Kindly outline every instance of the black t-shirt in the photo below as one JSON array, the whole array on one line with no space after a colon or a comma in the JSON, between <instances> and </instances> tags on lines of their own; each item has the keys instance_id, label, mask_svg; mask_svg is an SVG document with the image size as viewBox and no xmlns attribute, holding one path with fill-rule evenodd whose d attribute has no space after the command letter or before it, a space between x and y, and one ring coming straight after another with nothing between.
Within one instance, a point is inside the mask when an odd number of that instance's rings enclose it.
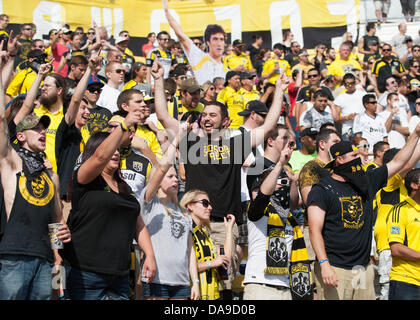
<instances>
[{"instance_id":1,"label":"black t-shirt","mask_svg":"<svg viewBox=\"0 0 420 320\"><path fill-rule=\"evenodd\" d=\"M79 130L76 128L74 124L70 126L66 123L64 116L57 130L55 141L55 151L57 162L57 172L59 176L60 184L60 198L67 195L74 168L77 160L81 152L81 148L82 136Z\"/></svg>"},{"instance_id":2,"label":"black t-shirt","mask_svg":"<svg viewBox=\"0 0 420 320\"><path fill-rule=\"evenodd\" d=\"M89 108L89 112L90 112L88 120L86 125L88 129L89 134L92 135L97 132L105 131L108 127L108 123L112 116L112 114L109 109L99 106L94 107L96 108Z\"/></svg>"},{"instance_id":3,"label":"black t-shirt","mask_svg":"<svg viewBox=\"0 0 420 320\"><path fill-rule=\"evenodd\" d=\"M26 60L27 60L27 56L30 50L32 42L31 40L27 40L20 38L18 40L19 45L17 54L14 60L14 68L15 68L22 62Z\"/></svg>"},{"instance_id":4,"label":"black t-shirt","mask_svg":"<svg viewBox=\"0 0 420 320\"><path fill-rule=\"evenodd\" d=\"M72 208L67 223L72 234L72 241L66 245L61 255L65 263L73 267L86 271L121 276L125 276L129 273L130 261L130 248L135 235L137 218L140 211L140 206L128 185L120 179L118 185L120 193L115 193L106 183L100 175L94 181L86 185L78 184L77 179L78 168L74 173L72 184Z\"/></svg>"},{"instance_id":5,"label":"black t-shirt","mask_svg":"<svg viewBox=\"0 0 420 320\"><path fill-rule=\"evenodd\" d=\"M408 100L411 102L415 102L417 98L417 95L420 89L420 75L417 75L414 77L409 74L407 74L407 79L408 79L412 90L416 90L417 88L417 91L410 92L407 96Z\"/></svg>"},{"instance_id":6,"label":"black t-shirt","mask_svg":"<svg viewBox=\"0 0 420 320\"><path fill-rule=\"evenodd\" d=\"M254 64L256 56L257 56L260 51L260 49L255 48L251 43L250 45L246 47L244 51L249 51L250 61L251 59L252 64Z\"/></svg>"},{"instance_id":7,"label":"black t-shirt","mask_svg":"<svg viewBox=\"0 0 420 320\"><path fill-rule=\"evenodd\" d=\"M334 179L330 176L323 179L318 183L313 186L308 196L307 202L308 206L314 204L325 210L325 218L322 232L327 256L331 265L339 268L350 269L357 265L365 266L369 264L371 247L373 224L374 226L373 200L377 191L386 185L388 172L387 166L385 165L373 170L369 171L365 173L368 180L368 194L364 202L362 198L349 183L338 181Z\"/></svg>"},{"instance_id":8,"label":"black t-shirt","mask_svg":"<svg viewBox=\"0 0 420 320\"><path fill-rule=\"evenodd\" d=\"M71 79L67 77L65 78L67 85L67 96L71 98L72 94L73 95L78 82L75 80Z\"/></svg>"},{"instance_id":9,"label":"black t-shirt","mask_svg":"<svg viewBox=\"0 0 420 320\"><path fill-rule=\"evenodd\" d=\"M294 54L291 52L292 53L287 54L284 59L289 63L290 67L291 68L293 68L295 65L299 64L299 56Z\"/></svg>"},{"instance_id":10,"label":"black t-shirt","mask_svg":"<svg viewBox=\"0 0 420 320\"><path fill-rule=\"evenodd\" d=\"M311 86L309 85L308 85L299 89L296 100L297 102L302 101L310 101L309 90ZM331 91L327 86L322 86L321 84L320 88L327 94L328 98L329 99L327 100L334 101L334 97Z\"/></svg>"},{"instance_id":11,"label":"black t-shirt","mask_svg":"<svg viewBox=\"0 0 420 320\"><path fill-rule=\"evenodd\" d=\"M222 221L227 214L234 214L239 224L242 220L241 199L241 168L244 161L251 151L250 135L247 131L243 134L238 130L227 139L215 140L210 140L206 137L201 138L192 132L185 138L181 142L180 146L181 158L181 162L185 164L186 178L186 192L195 189L202 190L208 193L212 207L211 217Z\"/></svg>"},{"instance_id":12,"label":"black t-shirt","mask_svg":"<svg viewBox=\"0 0 420 320\"><path fill-rule=\"evenodd\" d=\"M375 36L364 35L363 37L364 41L364 45L363 48L365 51L369 51L370 49L368 45L370 43L368 42L375 41L379 44L379 39L378 37L374 35Z\"/></svg>"}]
</instances>

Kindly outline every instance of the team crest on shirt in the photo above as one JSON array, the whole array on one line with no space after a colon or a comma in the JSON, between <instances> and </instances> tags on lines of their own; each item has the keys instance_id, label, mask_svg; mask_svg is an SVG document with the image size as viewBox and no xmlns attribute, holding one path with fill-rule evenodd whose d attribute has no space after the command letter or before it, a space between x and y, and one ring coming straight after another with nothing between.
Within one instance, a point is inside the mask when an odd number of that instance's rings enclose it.
<instances>
[{"instance_id":1,"label":"team crest on shirt","mask_svg":"<svg viewBox=\"0 0 420 320\"><path fill-rule=\"evenodd\" d=\"M138 172L142 172L143 168L143 163L137 161L133 161L133 169Z\"/></svg>"},{"instance_id":2,"label":"team crest on shirt","mask_svg":"<svg viewBox=\"0 0 420 320\"><path fill-rule=\"evenodd\" d=\"M364 221L360 221L363 214L363 209L362 200L360 196L354 196L352 197L341 197L339 198L341 205L341 210L342 220L344 224L344 228L353 229L358 229L364 225Z\"/></svg>"}]
</instances>

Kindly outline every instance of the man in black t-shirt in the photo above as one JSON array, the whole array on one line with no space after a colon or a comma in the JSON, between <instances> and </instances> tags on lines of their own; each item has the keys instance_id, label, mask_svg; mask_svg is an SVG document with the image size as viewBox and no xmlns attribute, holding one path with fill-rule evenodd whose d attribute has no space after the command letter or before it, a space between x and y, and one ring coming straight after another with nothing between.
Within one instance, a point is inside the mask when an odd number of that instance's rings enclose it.
<instances>
[{"instance_id":1,"label":"man in black t-shirt","mask_svg":"<svg viewBox=\"0 0 420 320\"><path fill-rule=\"evenodd\" d=\"M241 197L241 168L252 148L262 143L269 131L274 128L280 115L284 92L288 84L285 75L280 75L277 81L273 102L264 123L246 133L226 130L230 126L230 121L227 108L223 103L217 102L207 104L201 114L200 122L196 124L200 127L190 132L187 138L181 141L179 149L185 169L186 191L197 189L207 192L213 209L210 217L212 233L216 244L223 244L225 239L224 217L228 214L234 214L239 224L242 220ZM158 119L166 129L169 137L179 133L179 121L170 116L167 110L163 78L163 67L157 60L150 70L155 81L155 108ZM236 227L234 233L234 238L238 236ZM236 274L234 266L232 276Z\"/></svg>"},{"instance_id":2,"label":"man in black t-shirt","mask_svg":"<svg viewBox=\"0 0 420 320\"><path fill-rule=\"evenodd\" d=\"M85 73L87 68L88 62L87 58L84 56L75 56L71 59L70 64L70 70L68 75L65 79L67 84L68 93L67 91L67 97L71 99L71 97L73 94L78 83Z\"/></svg>"},{"instance_id":3,"label":"man in black t-shirt","mask_svg":"<svg viewBox=\"0 0 420 320\"><path fill-rule=\"evenodd\" d=\"M395 157L392 161L374 170L364 172L358 150L353 150L351 143L343 141L333 145L330 149L330 153L333 159L327 166L332 168L333 172L331 176L326 177L312 187L307 199L310 239L318 261L315 265L315 275L319 298L325 300L348 299L375 300L375 295L373 281L374 275L370 260L373 224L373 207L372 203L377 191L385 185L388 179L398 172L411 157L418 141L420 133L420 124L410 136L406 144Z\"/></svg>"},{"instance_id":4,"label":"man in black t-shirt","mask_svg":"<svg viewBox=\"0 0 420 320\"><path fill-rule=\"evenodd\" d=\"M292 68L299 63L299 54L301 50L300 44L296 41L293 41L291 44L291 52L284 57L285 60L289 63L290 67L291 68Z\"/></svg>"}]
</instances>

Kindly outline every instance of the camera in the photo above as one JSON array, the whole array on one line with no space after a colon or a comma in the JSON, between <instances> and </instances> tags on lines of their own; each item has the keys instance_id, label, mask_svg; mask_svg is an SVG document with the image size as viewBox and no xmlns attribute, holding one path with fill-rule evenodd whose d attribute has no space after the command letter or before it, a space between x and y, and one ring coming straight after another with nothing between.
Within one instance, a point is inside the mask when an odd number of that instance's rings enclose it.
<instances>
[{"instance_id":1,"label":"camera","mask_svg":"<svg viewBox=\"0 0 420 320\"><path fill-rule=\"evenodd\" d=\"M288 186L290 184L290 180L285 178L278 178L277 180L277 184L279 185L283 185Z\"/></svg>"}]
</instances>

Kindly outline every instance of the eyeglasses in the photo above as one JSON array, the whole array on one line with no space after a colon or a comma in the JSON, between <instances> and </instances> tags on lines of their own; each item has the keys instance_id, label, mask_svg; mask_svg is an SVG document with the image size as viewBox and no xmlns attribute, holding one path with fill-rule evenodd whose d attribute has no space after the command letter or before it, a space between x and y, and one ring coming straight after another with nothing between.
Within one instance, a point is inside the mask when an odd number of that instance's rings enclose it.
<instances>
[{"instance_id":1,"label":"eyeglasses","mask_svg":"<svg viewBox=\"0 0 420 320\"><path fill-rule=\"evenodd\" d=\"M357 148L369 148L369 144L361 144L363 145L358 145Z\"/></svg>"},{"instance_id":2,"label":"eyeglasses","mask_svg":"<svg viewBox=\"0 0 420 320\"><path fill-rule=\"evenodd\" d=\"M114 70L116 72L114 73L123 74L124 72L124 70L122 69L118 69Z\"/></svg>"},{"instance_id":3,"label":"eyeglasses","mask_svg":"<svg viewBox=\"0 0 420 320\"><path fill-rule=\"evenodd\" d=\"M355 82L345 82L344 85L347 86L354 86L355 84Z\"/></svg>"},{"instance_id":4,"label":"eyeglasses","mask_svg":"<svg viewBox=\"0 0 420 320\"><path fill-rule=\"evenodd\" d=\"M51 87L58 87L55 85L47 84L43 84L41 87L41 89L46 88L47 89Z\"/></svg>"},{"instance_id":5,"label":"eyeglasses","mask_svg":"<svg viewBox=\"0 0 420 320\"><path fill-rule=\"evenodd\" d=\"M415 49L415 50L412 51L414 52L420 52L420 50L419 49Z\"/></svg>"},{"instance_id":6,"label":"eyeglasses","mask_svg":"<svg viewBox=\"0 0 420 320\"><path fill-rule=\"evenodd\" d=\"M102 89L101 88L97 88L93 87L94 88L88 88L87 90L91 93L101 93L102 91Z\"/></svg>"},{"instance_id":7,"label":"eyeglasses","mask_svg":"<svg viewBox=\"0 0 420 320\"><path fill-rule=\"evenodd\" d=\"M201 200L194 201L191 203L196 203L198 202L202 204L204 208L208 208L211 204L210 204L209 200L205 199L201 199Z\"/></svg>"},{"instance_id":8,"label":"eyeglasses","mask_svg":"<svg viewBox=\"0 0 420 320\"><path fill-rule=\"evenodd\" d=\"M318 74L314 75L315 74L308 74L308 78L314 78L318 77Z\"/></svg>"}]
</instances>

